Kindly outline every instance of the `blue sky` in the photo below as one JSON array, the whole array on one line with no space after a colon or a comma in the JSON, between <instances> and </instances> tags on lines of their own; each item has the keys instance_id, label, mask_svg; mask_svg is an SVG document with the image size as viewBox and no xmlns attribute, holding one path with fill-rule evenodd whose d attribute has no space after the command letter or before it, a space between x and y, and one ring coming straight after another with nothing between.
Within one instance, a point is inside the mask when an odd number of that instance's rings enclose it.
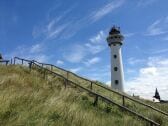
<instances>
[{"instance_id":1,"label":"blue sky","mask_svg":"<svg viewBox=\"0 0 168 126\"><path fill-rule=\"evenodd\" d=\"M97 0L99 1L81 0L76 1L72 0L63 1L61 0L52 0L48 1L42 0L0 0L0 51L6 59L16 56L32 59L35 59L42 62L51 63L67 69L88 78L101 81L110 84L110 49L107 45L106 38L111 27L114 25L120 26L122 32L125 37L124 43L122 49L124 67L125 81L125 89L128 93L142 96L142 97L150 99L153 95L157 86L163 99L168 99L167 95L168 93L168 13L168 1L164 0Z\"/></svg>"}]
</instances>

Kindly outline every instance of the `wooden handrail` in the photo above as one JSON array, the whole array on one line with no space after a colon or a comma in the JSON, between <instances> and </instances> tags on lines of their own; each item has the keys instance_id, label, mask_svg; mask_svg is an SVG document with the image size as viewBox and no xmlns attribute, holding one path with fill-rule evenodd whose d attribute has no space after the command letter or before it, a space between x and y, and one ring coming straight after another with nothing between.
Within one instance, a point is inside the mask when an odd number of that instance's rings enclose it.
<instances>
[{"instance_id":1,"label":"wooden handrail","mask_svg":"<svg viewBox=\"0 0 168 126\"><path fill-rule=\"evenodd\" d=\"M51 66L52 65L52 66L57 68L58 69L62 70L62 71L70 73L77 77L81 79L85 79L83 80L90 82L92 84L96 85L109 91L117 94L121 96L123 96L128 99L144 106L149 107L149 108L158 112L167 116L168 116L168 113L162 111L158 109L157 108L147 104L138 100L134 99L127 95L120 92L114 90L110 88L103 85L97 83L86 78L80 76L70 71L68 71L62 68L56 66L51 64L41 63L34 60L30 60L24 59L17 57L15 57L15 58L26 61L31 62L35 62L42 65L42 64L45 65Z\"/></svg>"},{"instance_id":2,"label":"wooden handrail","mask_svg":"<svg viewBox=\"0 0 168 126\"><path fill-rule=\"evenodd\" d=\"M99 97L104 101L115 105L119 107L120 108L124 109L124 110L129 112L133 114L134 115L135 115L140 118L148 122L150 122L150 124L158 126L160 126L160 124L156 123L156 122L141 115L136 112L133 111L128 108L117 103L113 101L112 100L105 97L95 92L93 92L93 91L86 88L70 80L69 80L65 77L52 71L47 69L48 68L44 68L38 65L35 63L33 63L39 67L41 67L43 69L44 69L49 72L52 73L56 74L56 75L61 77L69 82L69 84L71 84L75 85L75 86L80 88L84 90L93 95L97 96L97 99Z\"/></svg>"},{"instance_id":3,"label":"wooden handrail","mask_svg":"<svg viewBox=\"0 0 168 126\"><path fill-rule=\"evenodd\" d=\"M111 89L112 88L106 87L97 83L94 83L94 84L103 88L117 94L121 96L123 96L128 99L135 102L147 107L151 108L152 109L165 115L168 116L168 113L162 111L152 106L142 102L136 99L134 99L129 96L125 95L121 93Z\"/></svg>"},{"instance_id":4,"label":"wooden handrail","mask_svg":"<svg viewBox=\"0 0 168 126\"><path fill-rule=\"evenodd\" d=\"M151 109L161 113L167 116L168 116L168 114L167 113L160 110L152 106L142 102L138 100L134 99L129 96L128 96L125 94L123 94L117 91L113 90L110 88L94 82L95 81L90 81L90 80L79 76L69 71L65 70L62 68L58 67L54 65L48 64L40 63L34 60L28 60L17 57L13 58L15 59L24 60L24 61L31 62L35 65L41 68L42 69L44 69L49 72L64 79L73 84L74 84L79 87L83 89L88 92L92 92L91 90L84 87L70 80L66 80L68 79L62 75L52 71L37 64L52 66L64 71L65 72L70 73L74 75L91 83L91 85L94 84L103 88L107 90L117 94L121 96L123 96L121 97L125 100L125 98L126 98L134 102L138 103ZM123 105L121 105L112 101L110 102L120 107L121 109L121 107L128 111L137 115L138 113L135 112L124 106L125 102L125 101L123 101ZM95 91L96 95L97 95L101 98L105 99L106 100L108 101L111 100L101 95L96 93ZM156 124L151 121L153 120L149 121L151 119L146 118L146 119L143 120L145 120L152 123L153 124L158 125L156 122ZM145 117L141 115L138 117L142 116L144 118L145 118Z\"/></svg>"},{"instance_id":5,"label":"wooden handrail","mask_svg":"<svg viewBox=\"0 0 168 126\"><path fill-rule=\"evenodd\" d=\"M8 60L0 60L0 63L5 63L6 65L7 66L10 61Z\"/></svg>"},{"instance_id":6,"label":"wooden handrail","mask_svg":"<svg viewBox=\"0 0 168 126\"><path fill-rule=\"evenodd\" d=\"M41 63L37 61L33 60L28 60L17 57L14 57L21 60L24 60L30 62L35 62L42 65L42 64L45 65L56 67L56 68L61 70L65 72L67 72L74 75L75 76L86 81L90 82L92 86L93 84L105 89L111 92L115 93L120 96L123 96L128 99L132 101L142 105L150 108L151 109L156 111L164 115L168 116L168 113L162 111L157 108L147 104L141 101L134 99L127 95L112 89L103 85L97 83L86 78L80 76L70 71L68 71L64 69L57 66L51 64Z\"/></svg>"}]
</instances>

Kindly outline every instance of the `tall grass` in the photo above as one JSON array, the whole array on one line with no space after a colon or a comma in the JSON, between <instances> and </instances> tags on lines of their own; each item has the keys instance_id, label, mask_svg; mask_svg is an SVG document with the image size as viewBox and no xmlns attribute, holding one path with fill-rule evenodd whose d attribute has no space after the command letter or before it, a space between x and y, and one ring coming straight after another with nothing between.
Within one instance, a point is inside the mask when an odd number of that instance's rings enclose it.
<instances>
[{"instance_id":1,"label":"tall grass","mask_svg":"<svg viewBox=\"0 0 168 126\"><path fill-rule=\"evenodd\" d=\"M143 121L138 119L119 109L115 106L109 105L101 101L100 100L95 108L93 105L94 99L88 94L72 87L64 88L64 82L61 78L57 77L48 76L48 79L43 79L41 74L35 70L30 71L26 67L16 66L10 66L6 67L4 66L0 66L0 125L3 126L65 126L105 126L109 125L114 126L141 126L148 125ZM166 126L167 122L164 121L161 116L154 115L148 111L148 113L152 115L154 119L159 121Z\"/></svg>"}]
</instances>

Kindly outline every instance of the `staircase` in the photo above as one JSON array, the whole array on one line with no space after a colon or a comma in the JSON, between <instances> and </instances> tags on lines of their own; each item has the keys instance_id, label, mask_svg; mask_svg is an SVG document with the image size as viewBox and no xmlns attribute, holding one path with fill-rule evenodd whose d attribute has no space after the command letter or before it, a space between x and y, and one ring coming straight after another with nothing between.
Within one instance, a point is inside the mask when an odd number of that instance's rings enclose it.
<instances>
[{"instance_id":1,"label":"staircase","mask_svg":"<svg viewBox=\"0 0 168 126\"><path fill-rule=\"evenodd\" d=\"M38 62L34 60L31 60L23 59L15 56L13 64L19 64L28 66L30 70L32 69L36 69L41 71L43 75L44 78L46 79L48 75L57 76L63 79L64 79L64 85L66 89L69 86L75 87L87 92L93 97L94 97L94 103L92 103L96 106L100 100L109 104L115 105L119 107L121 109L128 112L134 116L135 116L142 120L143 120L150 124L148 125L155 126L160 126L160 124L149 118L145 115L145 116L139 112L138 113L135 109L137 108L135 106L140 106L144 108L145 110L147 109L158 113L166 118L168 117L168 113L161 110L143 102L139 100L135 99L131 97L126 94L116 91L108 87L80 76L79 76L76 74L61 68L51 64L47 64ZM130 105L134 105L134 106L130 106ZM106 95L105 93L106 91Z\"/></svg>"}]
</instances>

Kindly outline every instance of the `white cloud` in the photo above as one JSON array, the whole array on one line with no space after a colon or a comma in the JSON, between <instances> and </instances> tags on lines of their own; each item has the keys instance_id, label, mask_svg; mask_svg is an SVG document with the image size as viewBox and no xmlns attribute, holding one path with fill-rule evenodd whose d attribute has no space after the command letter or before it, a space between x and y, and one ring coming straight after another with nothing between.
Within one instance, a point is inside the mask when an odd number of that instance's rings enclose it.
<instances>
[{"instance_id":1,"label":"white cloud","mask_svg":"<svg viewBox=\"0 0 168 126\"><path fill-rule=\"evenodd\" d=\"M156 67L148 67L146 68L141 68L140 71L141 74L152 76L150 75L156 75L157 74L157 70Z\"/></svg>"},{"instance_id":2,"label":"white cloud","mask_svg":"<svg viewBox=\"0 0 168 126\"><path fill-rule=\"evenodd\" d=\"M69 14L69 13L73 11L74 7L74 6L68 9L69 10L62 11L57 14L57 16L55 16L55 14L58 8L52 10L46 15L48 15L47 19L44 19L45 22L43 22L40 24L34 27L33 31L32 32L33 37L38 38L36 37L41 37L45 41L49 39L59 39L57 38L66 39L76 34L76 32L80 30L81 28L91 24L100 19L114 10L122 6L125 1L126 0L115 0L105 5L101 8L92 12L92 13L87 15L77 16L74 18L70 17ZM52 13L52 14L49 13L53 12Z\"/></svg>"},{"instance_id":3,"label":"white cloud","mask_svg":"<svg viewBox=\"0 0 168 126\"><path fill-rule=\"evenodd\" d=\"M63 25L56 26L48 31L47 32L47 38L55 38L59 36L68 26L70 24L61 24Z\"/></svg>"},{"instance_id":4,"label":"white cloud","mask_svg":"<svg viewBox=\"0 0 168 126\"><path fill-rule=\"evenodd\" d=\"M167 17L159 19L154 22L147 28L147 32L146 35L150 36L154 36L164 34L168 32L168 24Z\"/></svg>"},{"instance_id":5,"label":"white cloud","mask_svg":"<svg viewBox=\"0 0 168 126\"><path fill-rule=\"evenodd\" d=\"M153 96L155 92L155 89L158 88L160 94L162 99L168 99L168 95L167 97L168 91L168 60L167 58L159 57L150 57L147 62L146 65L146 67L140 69L138 74L139 75L135 77L128 81L126 81L126 91L131 94L139 95L144 98L151 99L152 99Z\"/></svg>"},{"instance_id":6,"label":"white cloud","mask_svg":"<svg viewBox=\"0 0 168 126\"><path fill-rule=\"evenodd\" d=\"M107 82L110 78L110 74L111 76L110 72L111 70L110 69L110 65L103 65L105 66L93 67L89 67L84 69L83 72L85 69L86 73L85 75L88 79L89 78L93 80L96 80L101 82L105 82L103 83Z\"/></svg>"},{"instance_id":7,"label":"white cloud","mask_svg":"<svg viewBox=\"0 0 168 126\"><path fill-rule=\"evenodd\" d=\"M138 6L147 6L152 4L156 2L157 1L159 0L139 0L138 2Z\"/></svg>"},{"instance_id":8,"label":"white cloud","mask_svg":"<svg viewBox=\"0 0 168 126\"><path fill-rule=\"evenodd\" d=\"M56 24L63 18L64 14L60 16L58 16L55 18L51 19L48 23L46 27L48 31L54 30L52 29L56 26L54 25L58 25Z\"/></svg>"},{"instance_id":9,"label":"white cloud","mask_svg":"<svg viewBox=\"0 0 168 126\"><path fill-rule=\"evenodd\" d=\"M61 60L57 60L56 63L58 65L63 65L65 63Z\"/></svg>"},{"instance_id":10,"label":"white cloud","mask_svg":"<svg viewBox=\"0 0 168 126\"><path fill-rule=\"evenodd\" d=\"M102 31L98 31L100 32L95 36L94 36L91 38L90 39L91 43L95 44L99 43L98 44L102 43L103 40L103 43L105 39L105 35L104 31L100 30Z\"/></svg>"},{"instance_id":11,"label":"white cloud","mask_svg":"<svg viewBox=\"0 0 168 126\"><path fill-rule=\"evenodd\" d=\"M72 32L71 25L72 27L72 20L65 21L64 19L70 11L72 8L70 10L66 10L61 13L62 14L55 16L57 17L50 17L49 15L48 19L49 18L47 22L47 23L42 22L44 23L37 25L39 26L35 26L32 32L33 37L43 37L44 40L53 39L61 37L63 35L62 33L67 31L68 29L68 32L70 28ZM54 11L56 11L55 9Z\"/></svg>"},{"instance_id":12,"label":"white cloud","mask_svg":"<svg viewBox=\"0 0 168 126\"><path fill-rule=\"evenodd\" d=\"M65 59L66 60L72 63L77 63L81 62L86 55L87 52L86 51L83 46L79 45L74 45L74 46L69 49L71 50L67 50L63 55L63 56Z\"/></svg>"},{"instance_id":13,"label":"white cloud","mask_svg":"<svg viewBox=\"0 0 168 126\"><path fill-rule=\"evenodd\" d=\"M44 48L43 49L42 44L34 44L36 45L32 45L32 47L30 49L30 53L37 53L42 52Z\"/></svg>"},{"instance_id":14,"label":"white cloud","mask_svg":"<svg viewBox=\"0 0 168 126\"><path fill-rule=\"evenodd\" d=\"M135 74L137 72L135 71L137 70L128 68L124 70L126 71L125 72L128 74Z\"/></svg>"},{"instance_id":15,"label":"white cloud","mask_svg":"<svg viewBox=\"0 0 168 126\"><path fill-rule=\"evenodd\" d=\"M90 42L85 44L85 45L89 51L90 53L95 54L96 54L104 50L107 46L106 37L105 32L101 30L102 31L99 31L97 35L93 36L89 39Z\"/></svg>"},{"instance_id":16,"label":"white cloud","mask_svg":"<svg viewBox=\"0 0 168 126\"><path fill-rule=\"evenodd\" d=\"M135 33L124 33L124 37L127 38L131 37L135 35Z\"/></svg>"},{"instance_id":17,"label":"white cloud","mask_svg":"<svg viewBox=\"0 0 168 126\"><path fill-rule=\"evenodd\" d=\"M33 45L30 47L24 45L20 46L19 46L13 51L10 53L8 53L4 56L8 58L16 57L14 56L23 58L28 59L33 60L33 59L38 61L41 62L47 62L50 58L50 56L45 55L47 54L42 53L43 49L41 48L40 44L35 44L37 45Z\"/></svg>"},{"instance_id":18,"label":"white cloud","mask_svg":"<svg viewBox=\"0 0 168 126\"><path fill-rule=\"evenodd\" d=\"M76 67L78 68L71 68L70 71L76 73L82 70L82 68L80 67Z\"/></svg>"},{"instance_id":19,"label":"white cloud","mask_svg":"<svg viewBox=\"0 0 168 126\"><path fill-rule=\"evenodd\" d=\"M48 24L47 26L47 30L50 31L51 31L51 30L54 25L56 21L55 20L51 20Z\"/></svg>"},{"instance_id":20,"label":"white cloud","mask_svg":"<svg viewBox=\"0 0 168 126\"><path fill-rule=\"evenodd\" d=\"M74 19L76 20L70 19L70 21L67 14L74 8L72 8L68 11L63 12L63 14L62 15L55 18L50 21L47 25L44 31L45 32L47 33L47 37L50 38L58 38L56 37L61 36L63 38L67 38L73 36L78 30L87 25L96 21L100 19L114 10L122 6L125 1L126 0L116 0L107 4L101 8L93 12L92 13L81 18L81 17ZM67 20L62 20L65 16ZM64 32L64 34L60 34L63 32ZM101 33L103 33L102 31ZM97 39L99 39L98 37Z\"/></svg>"},{"instance_id":21,"label":"white cloud","mask_svg":"<svg viewBox=\"0 0 168 126\"><path fill-rule=\"evenodd\" d=\"M114 10L122 6L125 1L126 0L117 0L113 1L107 4L101 8L91 14L91 18L93 21L94 22L102 18L113 11Z\"/></svg>"},{"instance_id":22,"label":"white cloud","mask_svg":"<svg viewBox=\"0 0 168 126\"><path fill-rule=\"evenodd\" d=\"M107 43L104 43L104 45L98 45L97 43L97 45L89 43L86 43L85 45L87 49L88 47L88 51L93 54L96 54L104 50L105 48L105 44Z\"/></svg>"},{"instance_id":23,"label":"white cloud","mask_svg":"<svg viewBox=\"0 0 168 126\"><path fill-rule=\"evenodd\" d=\"M168 49L166 48L164 49L156 50L151 53L152 54L157 54L164 53L168 52Z\"/></svg>"},{"instance_id":24,"label":"white cloud","mask_svg":"<svg viewBox=\"0 0 168 126\"><path fill-rule=\"evenodd\" d=\"M93 79L91 80L96 80L102 82L106 81L107 78L110 78L110 68L109 71L104 71L106 72L99 71L98 69L96 70L95 71L95 72L88 73L87 77ZM88 71L89 71L89 70L88 69Z\"/></svg>"},{"instance_id":25,"label":"white cloud","mask_svg":"<svg viewBox=\"0 0 168 126\"><path fill-rule=\"evenodd\" d=\"M83 63L87 66L90 66L95 64L99 62L100 62L101 59L99 57L95 57L91 59L90 59L86 62Z\"/></svg>"},{"instance_id":26,"label":"white cloud","mask_svg":"<svg viewBox=\"0 0 168 126\"><path fill-rule=\"evenodd\" d=\"M105 84L110 87L111 87L111 81L107 81Z\"/></svg>"},{"instance_id":27,"label":"white cloud","mask_svg":"<svg viewBox=\"0 0 168 126\"><path fill-rule=\"evenodd\" d=\"M148 58L149 62L147 62L147 65L151 67L156 66L157 67L164 66L168 66L168 59L164 59L161 57L150 57Z\"/></svg>"},{"instance_id":28,"label":"white cloud","mask_svg":"<svg viewBox=\"0 0 168 126\"><path fill-rule=\"evenodd\" d=\"M144 59L138 59L131 57L133 58L130 58L128 59L128 63L131 65L136 65L142 63L146 62L145 61Z\"/></svg>"},{"instance_id":29,"label":"white cloud","mask_svg":"<svg viewBox=\"0 0 168 126\"><path fill-rule=\"evenodd\" d=\"M49 56L48 56L44 54L37 54L33 55L30 55L26 56L26 58L31 59L32 61L32 59L36 60L40 62L46 63L50 61L47 60L49 60ZM24 58L24 57L23 56L23 58Z\"/></svg>"},{"instance_id":30,"label":"white cloud","mask_svg":"<svg viewBox=\"0 0 168 126\"><path fill-rule=\"evenodd\" d=\"M150 55L154 55L168 52L168 49L167 48L153 49L149 49L148 51L144 51L144 50L137 46L136 45L136 49L142 53L145 54ZM137 59L133 58L133 60L139 60L141 59ZM132 59L131 57L130 59ZM129 62L129 59L128 60ZM144 59L144 61L145 61L145 60Z\"/></svg>"},{"instance_id":31,"label":"white cloud","mask_svg":"<svg viewBox=\"0 0 168 126\"><path fill-rule=\"evenodd\" d=\"M107 43L104 41L106 40L105 37L105 32L101 30L102 31L97 32L99 33L89 39L88 41L89 41L88 43L79 45L80 44L72 45L74 46L69 48L71 49L65 51L65 53L63 55L64 59L70 62L74 63L78 63L82 61L83 61L83 59L87 56L91 54L94 55L102 51L107 47Z\"/></svg>"}]
</instances>

